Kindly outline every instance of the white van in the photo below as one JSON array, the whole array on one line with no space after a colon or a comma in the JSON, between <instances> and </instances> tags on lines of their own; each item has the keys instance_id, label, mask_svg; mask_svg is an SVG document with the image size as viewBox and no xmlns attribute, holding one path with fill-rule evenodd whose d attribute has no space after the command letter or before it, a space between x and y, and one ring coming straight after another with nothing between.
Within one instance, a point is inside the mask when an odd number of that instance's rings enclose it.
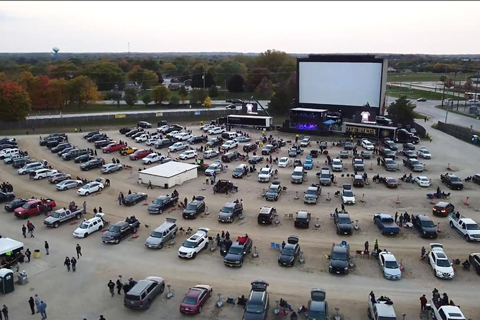
<instances>
[{"instance_id":1,"label":"white van","mask_svg":"<svg viewBox=\"0 0 480 320\"><path fill-rule=\"evenodd\" d=\"M20 151L18 148L11 148L9 149L5 149L0 152L0 159L3 159L8 158L12 156L17 155L21 152Z\"/></svg>"},{"instance_id":2,"label":"white van","mask_svg":"<svg viewBox=\"0 0 480 320\"><path fill-rule=\"evenodd\" d=\"M303 166L298 166L296 167L295 167L291 177L291 182L294 183L303 183L304 171L304 170Z\"/></svg>"},{"instance_id":3,"label":"white van","mask_svg":"<svg viewBox=\"0 0 480 320\"><path fill-rule=\"evenodd\" d=\"M239 135L235 132L226 132L221 135L222 137L223 138L227 140L232 140L234 139Z\"/></svg>"}]
</instances>

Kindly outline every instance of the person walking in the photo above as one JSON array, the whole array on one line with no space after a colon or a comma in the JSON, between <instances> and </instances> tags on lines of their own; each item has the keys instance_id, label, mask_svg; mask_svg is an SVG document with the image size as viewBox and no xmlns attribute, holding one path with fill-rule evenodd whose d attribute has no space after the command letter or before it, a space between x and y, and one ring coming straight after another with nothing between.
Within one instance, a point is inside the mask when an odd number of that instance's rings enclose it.
<instances>
[{"instance_id":1,"label":"person walking","mask_svg":"<svg viewBox=\"0 0 480 320\"><path fill-rule=\"evenodd\" d=\"M118 199L118 204L121 205L122 205L122 195L120 192L117 199Z\"/></svg>"},{"instance_id":2,"label":"person walking","mask_svg":"<svg viewBox=\"0 0 480 320\"><path fill-rule=\"evenodd\" d=\"M32 316L33 315L35 314L35 303L33 297L30 297L30 299L28 301Z\"/></svg>"},{"instance_id":3,"label":"person walking","mask_svg":"<svg viewBox=\"0 0 480 320\"><path fill-rule=\"evenodd\" d=\"M22 228L22 234L25 239L26 237L27 227L26 229L25 225L23 225Z\"/></svg>"},{"instance_id":4,"label":"person walking","mask_svg":"<svg viewBox=\"0 0 480 320\"><path fill-rule=\"evenodd\" d=\"M76 268L77 260L73 257L70 259L72 267L72 271L75 272L76 270Z\"/></svg>"},{"instance_id":5,"label":"person walking","mask_svg":"<svg viewBox=\"0 0 480 320\"><path fill-rule=\"evenodd\" d=\"M45 302L41 301L40 303L40 307L39 310L41 317L42 315L42 320L43 320L47 319L47 315L46 311L47 305Z\"/></svg>"},{"instance_id":6,"label":"person walking","mask_svg":"<svg viewBox=\"0 0 480 320\"><path fill-rule=\"evenodd\" d=\"M25 252L25 256L26 256L28 260L27 262L30 262L31 260L31 253L28 247L27 250Z\"/></svg>"},{"instance_id":7,"label":"person walking","mask_svg":"<svg viewBox=\"0 0 480 320\"><path fill-rule=\"evenodd\" d=\"M49 245L47 241L45 241L45 247L46 255L49 255Z\"/></svg>"},{"instance_id":8,"label":"person walking","mask_svg":"<svg viewBox=\"0 0 480 320\"><path fill-rule=\"evenodd\" d=\"M40 311L40 305L42 301L41 300L39 296L37 295L39 294L35 294L35 299L34 299L36 307L37 307L37 313L41 312Z\"/></svg>"},{"instance_id":9,"label":"person walking","mask_svg":"<svg viewBox=\"0 0 480 320\"><path fill-rule=\"evenodd\" d=\"M111 294L111 297L115 296L114 295L114 293L115 283L111 280L110 279L107 285L107 287L108 287Z\"/></svg>"},{"instance_id":10,"label":"person walking","mask_svg":"<svg viewBox=\"0 0 480 320\"><path fill-rule=\"evenodd\" d=\"M374 245L374 250L377 251L378 251L379 247L378 239L376 239Z\"/></svg>"},{"instance_id":11,"label":"person walking","mask_svg":"<svg viewBox=\"0 0 480 320\"><path fill-rule=\"evenodd\" d=\"M152 189L153 191L153 188L151 180L148 181L147 189Z\"/></svg>"},{"instance_id":12,"label":"person walking","mask_svg":"<svg viewBox=\"0 0 480 320\"><path fill-rule=\"evenodd\" d=\"M69 257L66 257L65 262L64 260L64 264L67 268L68 273L70 270L71 261L70 261Z\"/></svg>"},{"instance_id":13,"label":"person walking","mask_svg":"<svg viewBox=\"0 0 480 320\"><path fill-rule=\"evenodd\" d=\"M121 203L123 203L124 199L124 195L123 192L120 192L121 199Z\"/></svg>"},{"instance_id":14,"label":"person walking","mask_svg":"<svg viewBox=\"0 0 480 320\"><path fill-rule=\"evenodd\" d=\"M116 283L117 293L119 295L121 295L121 293L123 285L121 281L119 280L121 279L117 279Z\"/></svg>"},{"instance_id":15,"label":"person walking","mask_svg":"<svg viewBox=\"0 0 480 320\"><path fill-rule=\"evenodd\" d=\"M76 246L77 259L79 259L82 254L81 250L82 250L80 245L78 243Z\"/></svg>"},{"instance_id":16,"label":"person walking","mask_svg":"<svg viewBox=\"0 0 480 320\"><path fill-rule=\"evenodd\" d=\"M34 238L34 234L33 234L35 227L32 223L29 222L29 224L27 224L27 228L31 238Z\"/></svg>"},{"instance_id":17,"label":"person walking","mask_svg":"<svg viewBox=\"0 0 480 320\"><path fill-rule=\"evenodd\" d=\"M419 298L421 305L421 311L426 310L426 308L427 302L428 302L426 297L425 294L423 296Z\"/></svg>"},{"instance_id":18,"label":"person walking","mask_svg":"<svg viewBox=\"0 0 480 320\"><path fill-rule=\"evenodd\" d=\"M2 310L1 309L4 318L5 320L9 320L8 312L8 308L4 303Z\"/></svg>"}]
</instances>

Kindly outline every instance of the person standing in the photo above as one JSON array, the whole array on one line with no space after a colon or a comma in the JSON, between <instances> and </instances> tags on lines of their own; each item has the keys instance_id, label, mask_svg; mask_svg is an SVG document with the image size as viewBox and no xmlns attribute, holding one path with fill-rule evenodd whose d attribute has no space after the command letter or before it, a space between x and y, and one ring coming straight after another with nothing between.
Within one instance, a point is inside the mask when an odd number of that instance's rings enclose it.
<instances>
[{"instance_id":1,"label":"person standing","mask_svg":"<svg viewBox=\"0 0 480 320\"><path fill-rule=\"evenodd\" d=\"M25 256L26 256L28 260L27 262L30 262L31 260L31 253L28 247L27 250L25 252Z\"/></svg>"},{"instance_id":2,"label":"person standing","mask_svg":"<svg viewBox=\"0 0 480 320\"><path fill-rule=\"evenodd\" d=\"M106 317L105 319L103 315L100 315L100 316L99 320L106 320Z\"/></svg>"},{"instance_id":3,"label":"person standing","mask_svg":"<svg viewBox=\"0 0 480 320\"><path fill-rule=\"evenodd\" d=\"M367 254L369 251L369 244L368 240L367 240L364 245L364 250Z\"/></svg>"},{"instance_id":4,"label":"person standing","mask_svg":"<svg viewBox=\"0 0 480 320\"><path fill-rule=\"evenodd\" d=\"M122 193L119 193L117 200L118 198L118 204L121 205L122 205Z\"/></svg>"},{"instance_id":5,"label":"person standing","mask_svg":"<svg viewBox=\"0 0 480 320\"><path fill-rule=\"evenodd\" d=\"M108 287L111 294L111 297L115 296L114 295L114 291L115 285L112 280L109 280L108 285L107 283L107 287Z\"/></svg>"},{"instance_id":6,"label":"person standing","mask_svg":"<svg viewBox=\"0 0 480 320\"><path fill-rule=\"evenodd\" d=\"M47 241L45 241L45 247L46 255L49 255L49 245Z\"/></svg>"},{"instance_id":7,"label":"person standing","mask_svg":"<svg viewBox=\"0 0 480 320\"><path fill-rule=\"evenodd\" d=\"M41 317L42 315L42 320L43 320L47 319L47 315L46 311L47 305L45 302L41 301L40 303L40 307L39 310Z\"/></svg>"},{"instance_id":8,"label":"person standing","mask_svg":"<svg viewBox=\"0 0 480 320\"><path fill-rule=\"evenodd\" d=\"M72 271L75 272L76 270L76 268L77 260L73 257L70 259L72 267Z\"/></svg>"},{"instance_id":9,"label":"person standing","mask_svg":"<svg viewBox=\"0 0 480 320\"><path fill-rule=\"evenodd\" d=\"M420 300L419 298L421 305L421 311L426 310L426 308L427 302L428 302L426 297L425 294L421 297L420 296Z\"/></svg>"},{"instance_id":10,"label":"person standing","mask_svg":"<svg viewBox=\"0 0 480 320\"><path fill-rule=\"evenodd\" d=\"M69 257L66 257L65 262L64 260L64 264L67 268L68 273L70 270L71 261L70 261Z\"/></svg>"},{"instance_id":11,"label":"person standing","mask_svg":"<svg viewBox=\"0 0 480 320\"><path fill-rule=\"evenodd\" d=\"M81 247L78 243L76 246L77 259L81 258L79 257L82 256Z\"/></svg>"},{"instance_id":12,"label":"person standing","mask_svg":"<svg viewBox=\"0 0 480 320\"><path fill-rule=\"evenodd\" d=\"M119 295L121 295L121 292L123 285L120 279L117 279L116 283L117 293Z\"/></svg>"},{"instance_id":13,"label":"person standing","mask_svg":"<svg viewBox=\"0 0 480 320\"><path fill-rule=\"evenodd\" d=\"M85 200L83 203L83 209L84 213L86 213L87 203Z\"/></svg>"},{"instance_id":14,"label":"person standing","mask_svg":"<svg viewBox=\"0 0 480 320\"><path fill-rule=\"evenodd\" d=\"M395 224L397 224L398 216L398 212L396 212L395 215Z\"/></svg>"},{"instance_id":15,"label":"person standing","mask_svg":"<svg viewBox=\"0 0 480 320\"><path fill-rule=\"evenodd\" d=\"M32 313L30 314L34 315L35 313L35 303L33 297L30 297L30 299L28 301L30 308L30 309Z\"/></svg>"},{"instance_id":16,"label":"person standing","mask_svg":"<svg viewBox=\"0 0 480 320\"><path fill-rule=\"evenodd\" d=\"M26 229L25 225L23 225L22 228L22 234L25 239L26 237L27 227Z\"/></svg>"},{"instance_id":17,"label":"person standing","mask_svg":"<svg viewBox=\"0 0 480 320\"><path fill-rule=\"evenodd\" d=\"M9 320L8 313L8 308L4 303L2 310L1 310L3 314L5 320Z\"/></svg>"},{"instance_id":18,"label":"person standing","mask_svg":"<svg viewBox=\"0 0 480 320\"><path fill-rule=\"evenodd\" d=\"M29 224L27 224L27 228L31 238L34 238L34 234L33 234L35 227L32 223L29 222Z\"/></svg>"},{"instance_id":19,"label":"person standing","mask_svg":"<svg viewBox=\"0 0 480 320\"><path fill-rule=\"evenodd\" d=\"M42 301L41 300L39 296L37 295L39 294L35 294L35 299L34 299L36 307L37 307L37 313L41 312L40 311L40 306Z\"/></svg>"}]
</instances>

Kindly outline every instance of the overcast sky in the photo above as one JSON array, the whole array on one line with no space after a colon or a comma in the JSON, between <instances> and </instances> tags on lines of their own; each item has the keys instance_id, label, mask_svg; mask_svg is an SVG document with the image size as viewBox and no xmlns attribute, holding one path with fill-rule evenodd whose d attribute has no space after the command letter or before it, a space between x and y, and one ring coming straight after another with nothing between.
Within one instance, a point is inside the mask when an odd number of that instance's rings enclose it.
<instances>
[{"instance_id":1,"label":"overcast sky","mask_svg":"<svg viewBox=\"0 0 480 320\"><path fill-rule=\"evenodd\" d=\"M379 2L298 2L257 2L189 2L185 1L171 2L116 2L112 1L104 2L0 2L0 52L49 52L53 46L59 47L61 52L127 52L129 43L131 52L261 52L271 48L292 53L397 53L462 54L480 54L479 27L480 2Z\"/></svg>"}]
</instances>

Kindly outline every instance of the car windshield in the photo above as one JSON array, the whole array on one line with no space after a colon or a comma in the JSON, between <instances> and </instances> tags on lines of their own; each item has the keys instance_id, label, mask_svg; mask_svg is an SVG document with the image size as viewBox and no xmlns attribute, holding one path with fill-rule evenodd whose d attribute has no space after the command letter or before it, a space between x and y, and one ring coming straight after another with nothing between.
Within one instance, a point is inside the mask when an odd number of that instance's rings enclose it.
<instances>
[{"instance_id":1,"label":"car windshield","mask_svg":"<svg viewBox=\"0 0 480 320\"><path fill-rule=\"evenodd\" d=\"M54 212L51 216L54 218L59 218L61 214L60 212Z\"/></svg>"},{"instance_id":2,"label":"car windshield","mask_svg":"<svg viewBox=\"0 0 480 320\"><path fill-rule=\"evenodd\" d=\"M269 174L269 170L267 169L261 169L260 174Z\"/></svg>"},{"instance_id":3,"label":"car windshield","mask_svg":"<svg viewBox=\"0 0 480 320\"><path fill-rule=\"evenodd\" d=\"M294 249L289 247L287 247L283 249L282 254L283 255L289 256L293 256L294 254Z\"/></svg>"},{"instance_id":4,"label":"car windshield","mask_svg":"<svg viewBox=\"0 0 480 320\"><path fill-rule=\"evenodd\" d=\"M233 211L233 207L229 206L225 206L220 210L223 212L228 213L232 213Z\"/></svg>"},{"instance_id":5,"label":"car windshield","mask_svg":"<svg viewBox=\"0 0 480 320\"><path fill-rule=\"evenodd\" d=\"M217 165L210 165L208 168L208 170L216 170L217 169ZM185 154L187 154L186 152Z\"/></svg>"},{"instance_id":6,"label":"car windshield","mask_svg":"<svg viewBox=\"0 0 480 320\"><path fill-rule=\"evenodd\" d=\"M460 180L458 177L454 176L450 176L450 181L455 182L461 181Z\"/></svg>"},{"instance_id":7,"label":"car windshield","mask_svg":"<svg viewBox=\"0 0 480 320\"><path fill-rule=\"evenodd\" d=\"M393 179L389 179L387 180L388 182L389 183L396 183L396 180L392 178Z\"/></svg>"},{"instance_id":8,"label":"car windshield","mask_svg":"<svg viewBox=\"0 0 480 320\"><path fill-rule=\"evenodd\" d=\"M466 227L467 230L479 230L479 226L476 224L467 224Z\"/></svg>"},{"instance_id":9,"label":"car windshield","mask_svg":"<svg viewBox=\"0 0 480 320\"><path fill-rule=\"evenodd\" d=\"M243 254L243 248L241 247L231 247L228 252L228 253L236 255L240 255Z\"/></svg>"},{"instance_id":10,"label":"car windshield","mask_svg":"<svg viewBox=\"0 0 480 320\"><path fill-rule=\"evenodd\" d=\"M246 312L249 313L259 314L263 312L264 310L262 301L255 301L249 300L246 306Z\"/></svg>"},{"instance_id":11,"label":"car windshield","mask_svg":"<svg viewBox=\"0 0 480 320\"><path fill-rule=\"evenodd\" d=\"M186 208L186 210L195 210L197 209L197 205L195 204L188 204Z\"/></svg>"},{"instance_id":12,"label":"car windshield","mask_svg":"<svg viewBox=\"0 0 480 320\"><path fill-rule=\"evenodd\" d=\"M331 260L337 260L346 261L347 259L346 253L342 252L333 252L331 255Z\"/></svg>"},{"instance_id":13,"label":"car windshield","mask_svg":"<svg viewBox=\"0 0 480 320\"><path fill-rule=\"evenodd\" d=\"M353 192L348 190L345 190L343 193L344 196L347 197L353 197Z\"/></svg>"},{"instance_id":14,"label":"car windshield","mask_svg":"<svg viewBox=\"0 0 480 320\"><path fill-rule=\"evenodd\" d=\"M162 232L157 232L155 231L151 233L150 236L156 238L162 238Z\"/></svg>"},{"instance_id":15,"label":"car windshield","mask_svg":"<svg viewBox=\"0 0 480 320\"><path fill-rule=\"evenodd\" d=\"M120 228L121 230L120 226L117 226L113 225L109 227L108 230L108 231L113 232L120 232Z\"/></svg>"},{"instance_id":16,"label":"car windshield","mask_svg":"<svg viewBox=\"0 0 480 320\"><path fill-rule=\"evenodd\" d=\"M320 179L330 179L331 178L329 174L322 173L320 176Z\"/></svg>"},{"instance_id":17,"label":"car windshield","mask_svg":"<svg viewBox=\"0 0 480 320\"><path fill-rule=\"evenodd\" d=\"M435 223L434 225L433 221L423 220L421 223L422 226L425 227L430 228L435 227Z\"/></svg>"},{"instance_id":18,"label":"car windshield","mask_svg":"<svg viewBox=\"0 0 480 320\"><path fill-rule=\"evenodd\" d=\"M316 195L316 190L307 190L306 194L309 195Z\"/></svg>"},{"instance_id":19,"label":"car windshield","mask_svg":"<svg viewBox=\"0 0 480 320\"><path fill-rule=\"evenodd\" d=\"M244 171L243 168L235 168L233 172L238 173L242 173Z\"/></svg>"},{"instance_id":20,"label":"car windshield","mask_svg":"<svg viewBox=\"0 0 480 320\"><path fill-rule=\"evenodd\" d=\"M351 222L350 218L339 218L338 221L339 224L351 224Z\"/></svg>"},{"instance_id":21,"label":"car windshield","mask_svg":"<svg viewBox=\"0 0 480 320\"><path fill-rule=\"evenodd\" d=\"M442 267L450 267L451 265L450 261L447 259L438 259L437 262L437 266Z\"/></svg>"},{"instance_id":22,"label":"car windshield","mask_svg":"<svg viewBox=\"0 0 480 320\"><path fill-rule=\"evenodd\" d=\"M188 248L194 248L196 247L196 243L188 240L184 242L182 246Z\"/></svg>"},{"instance_id":23,"label":"car windshield","mask_svg":"<svg viewBox=\"0 0 480 320\"><path fill-rule=\"evenodd\" d=\"M27 209L31 206L30 205L29 203L25 203L22 207L23 209Z\"/></svg>"},{"instance_id":24,"label":"car windshield","mask_svg":"<svg viewBox=\"0 0 480 320\"><path fill-rule=\"evenodd\" d=\"M394 161L392 160L386 160L385 163L388 164L394 164Z\"/></svg>"},{"instance_id":25,"label":"car windshield","mask_svg":"<svg viewBox=\"0 0 480 320\"><path fill-rule=\"evenodd\" d=\"M191 305L196 305L197 301L196 298L190 297L186 297L184 298L182 303L184 304Z\"/></svg>"},{"instance_id":26,"label":"car windshield","mask_svg":"<svg viewBox=\"0 0 480 320\"><path fill-rule=\"evenodd\" d=\"M268 192L266 193L276 193L277 192L277 188L269 188Z\"/></svg>"},{"instance_id":27,"label":"car windshield","mask_svg":"<svg viewBox=\"0 0 480 320\"><path fill-rule=\"evenodd\" d=\"M326 315L324 311L320 311L310 310L308 314L308 318L311 319L326 319Z\"/></svg>"},{"instance_id":28,"label":"car windshield","mask_svg":"<svg viewBox=\"0 0 480 320\"><path fill-rule=\"evenodd\" d=\"M84 222L78 227L81 229L87 229L88 228L88 224Z\"/></svg>"},{"instance_id":29,"label":"car windshield","mask_svg":"<svg viewBox=\"0 0 480 320\"><path fill-rule=\"evenodd\" d=\"M159 199L158 198L154 200L153 203L157 205L162 205L164 203L164 199L163 198Z\"/></svg>"},{"instance_id":30,"label":"car windshield","mask_svg":"<svg viewBox=\"0 0 480 320\"><path fill-rule=\"evenodd\" d=\"M398 269L398 263L395 261L386 261L385 264L385 268L390 269Z\"/></svg>"}]
</instances>

